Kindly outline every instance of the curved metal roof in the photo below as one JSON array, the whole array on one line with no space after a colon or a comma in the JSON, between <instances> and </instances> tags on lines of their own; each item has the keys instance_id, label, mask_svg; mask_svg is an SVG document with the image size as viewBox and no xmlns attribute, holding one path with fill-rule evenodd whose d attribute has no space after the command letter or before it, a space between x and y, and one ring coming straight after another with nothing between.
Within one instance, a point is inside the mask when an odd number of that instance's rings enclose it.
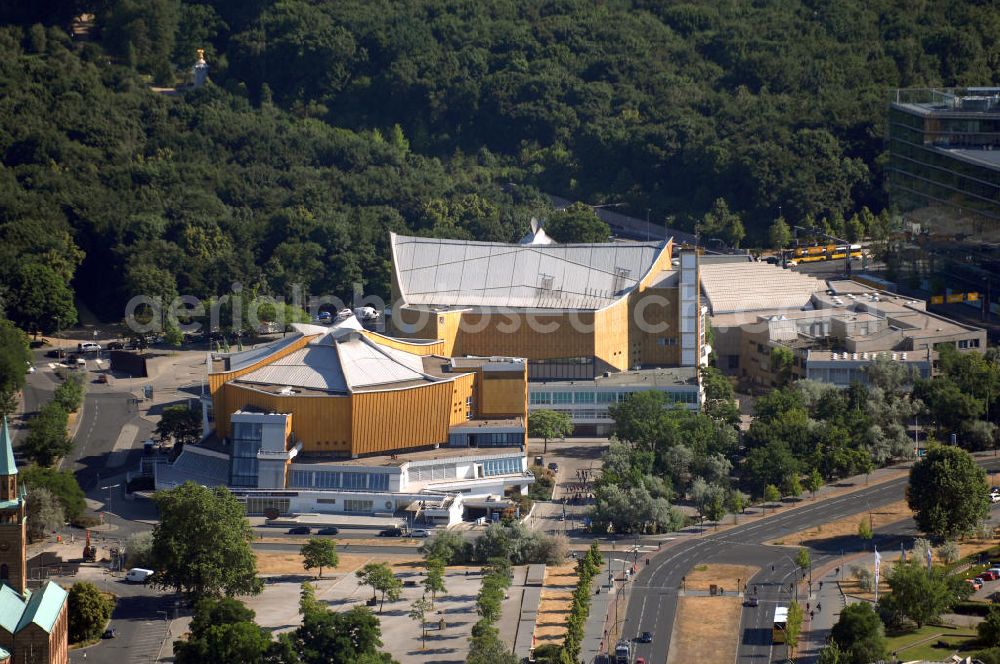
<instances>
[{"instance_id":1,"label":"curved metal roof","mask_svg":"<svg viewBox=\"0 0 1000 664\"><path fill-rule=\"evenodd\" d=\"M499 307L594 310L606 307L633 290L667 246L667 242L574 244L510 244L404 236L391 234L394 268L403 301L408 305L439 307Z\"/></svg>"}]
</instances>

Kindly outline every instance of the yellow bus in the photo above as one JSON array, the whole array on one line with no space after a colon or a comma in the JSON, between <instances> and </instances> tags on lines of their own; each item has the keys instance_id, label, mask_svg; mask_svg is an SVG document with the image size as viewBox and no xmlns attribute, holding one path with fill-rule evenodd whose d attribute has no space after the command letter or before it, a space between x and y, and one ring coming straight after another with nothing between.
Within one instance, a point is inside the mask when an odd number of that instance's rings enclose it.
<instances>
[{"instance_id":1,"label":"yellow bus","mask_svg":"<svg viewBox=\"0 0 1000 664\"><path fill-rule=\"evenodd\" d=\"M772 643L777 644L782 644L786 642L786 634L788 607L778 606L775 611L772 629Z\"/></svg>"}]
</instances>

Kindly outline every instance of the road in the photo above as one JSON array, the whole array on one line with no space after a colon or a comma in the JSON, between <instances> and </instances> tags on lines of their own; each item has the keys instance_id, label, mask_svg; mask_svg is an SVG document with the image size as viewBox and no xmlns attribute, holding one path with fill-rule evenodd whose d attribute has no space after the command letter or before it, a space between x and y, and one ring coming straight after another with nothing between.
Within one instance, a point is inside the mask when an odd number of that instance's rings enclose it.
<instances>
[{"instance_id":1,"label":"road","mask_svg":"<svg viewBox=\"0 0 1000 664\"><path fill-rule=\"evenodd\" d=\"M709 563L732 563L756 565L763 570L749 582L759 586L761 607L744 608L738 662L772 662L771 656L779 654L782 662L784 653L771 653L770 630L773 608L779 599L788 603L788 586L795 569L787 549L761 544L801 530L896 501L902 497L907 478L889 481L845 495L796 508L754 523L734 527L717 533L707 532L699 537L680 541L652 557L648 566L641 567L634 581L621 633L627 638L633 638L645 630L654 634L651 644L636 644L636 655L645 657L647 662L666 662L679 592L686 574L695 565ZM838 544L834 543L828 549L811 551L814 567L842 555ZM982 463L988 469L1000 468L1000 460L991 459ZM897 527L891 532L901 534L907 529Z\"/></svg>"},{"instance_id":2,"label":"road","mask_svg":"<svg viewBox=\"0 0 1000 664\"><path fill-rule=\"evenodd\" d=\"M71 651L69 662L75 664L143 664L156 662L162 645L167 636L169 622L166 618L175 616L175 597L142 585L128 584L121 580L107 577L104 582L96 583L100 589L116 593L118 599L110 624L117 632L117 638L104 640L88 648ZM69 587L76 579L52 577L64 587Z\"/></svg>"}]
</instances>

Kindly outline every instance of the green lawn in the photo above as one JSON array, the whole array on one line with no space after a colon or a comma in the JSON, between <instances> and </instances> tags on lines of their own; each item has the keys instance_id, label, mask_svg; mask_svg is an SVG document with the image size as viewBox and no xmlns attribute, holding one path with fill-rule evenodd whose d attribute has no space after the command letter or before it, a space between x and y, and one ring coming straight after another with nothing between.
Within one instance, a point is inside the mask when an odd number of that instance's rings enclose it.
<instances>
[{"instance_id":1,"label":"green lawn","mask_svg":"<svg viewBox=\"0 0 1000 664\"><path fill-rule=\"evenodd\" d=\"M887 635L887 647L890 653L894 651L904 660L926 659L933 661L940 661L954 653L969 654L982 648L975 641L977 634L974 628L928 625L920 629ZM947 648L936 647L940 640L948 644Z\"/></svg>"}]
</instances>

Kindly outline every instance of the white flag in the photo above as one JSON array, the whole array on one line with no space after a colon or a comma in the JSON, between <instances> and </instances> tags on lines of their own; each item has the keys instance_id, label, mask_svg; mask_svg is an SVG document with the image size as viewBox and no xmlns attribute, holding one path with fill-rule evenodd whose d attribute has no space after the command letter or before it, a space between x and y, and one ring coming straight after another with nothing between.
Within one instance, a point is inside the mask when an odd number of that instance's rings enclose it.
<instances>
[{"instance_id":1,"label":"white flag","mask_svg":"<svg viewBox=\"0 0 1000 664\"><path fill-rule=\"evenodd\" d=\"M874 565L874 593L875 601L878 602L878 594L880 571L881 556L877 550L877 546L874 546L874 553L875 558Z\"/></svg>"}]
</instances>

